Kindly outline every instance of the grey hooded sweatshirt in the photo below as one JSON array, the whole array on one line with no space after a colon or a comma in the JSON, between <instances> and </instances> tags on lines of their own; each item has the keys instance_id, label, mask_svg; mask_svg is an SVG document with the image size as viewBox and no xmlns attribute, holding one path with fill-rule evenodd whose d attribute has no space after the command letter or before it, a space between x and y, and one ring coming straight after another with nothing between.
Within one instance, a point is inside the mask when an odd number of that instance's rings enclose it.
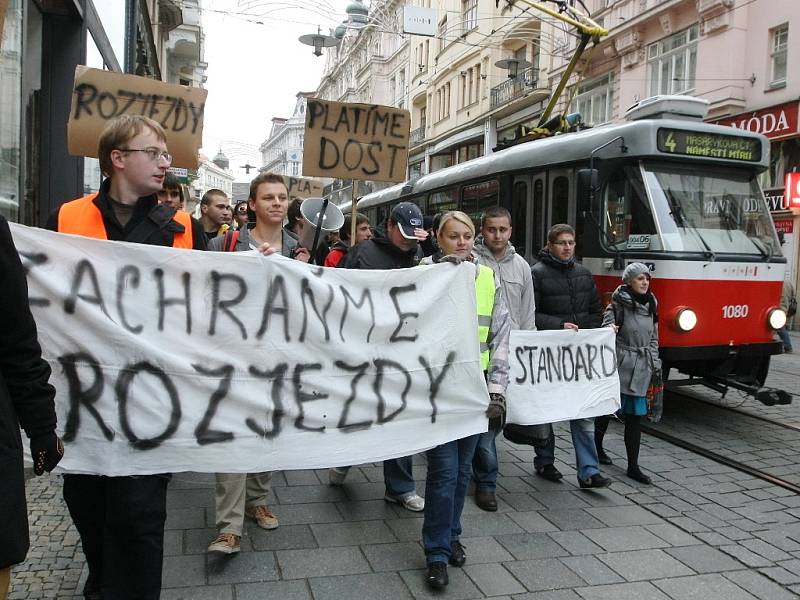
<instances>
[{"instance_id":1,"label":"grey hooded sweatshirt","mask_svg":"<svg viewBox=\"0 0 800 600\"><path fill-rule=\"evenodd\" d=\"M520 330L536 330L534 292L530 266L516 251L513 245L509 242L504 255L499 261L495 259L490 249L484 245L482 236L477 236L473 250L473 255L477 263L491 268L499 281L503 291L510 315L511 329Z\"/></svg>"}]
</instances>

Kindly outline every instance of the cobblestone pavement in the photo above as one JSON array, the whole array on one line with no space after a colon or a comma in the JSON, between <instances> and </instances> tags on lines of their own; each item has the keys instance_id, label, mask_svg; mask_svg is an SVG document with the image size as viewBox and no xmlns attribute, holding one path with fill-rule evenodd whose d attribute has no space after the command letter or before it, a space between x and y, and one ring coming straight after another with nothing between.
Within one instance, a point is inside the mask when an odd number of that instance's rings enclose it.
<instances>
[{"instance_id":1,"label":"cobblestone pavement","mask_svg":"<svg viewBox=\"0 0 800 600\"><path fill-rule=\"evenodd\" d=\"M500 441L499 512L482 513L470 499L465 507L463 541L469 558L463 569L450 568L451 584L442 596L451 599L491 598L523 600L692 600L787 599L800 597L800 497L651 437L643 437L642 467L655 474L653 486L642 486L625 478L621 427L612 425L606 444L616 464L605 470L615 480L610 489L594 492L577 489L568 431L558 427L557 460L566 479L557 485L532 475L533 451ZM170 485L163 598L167 600L332 599L386 600L433 597L423 586L424 559L420 543L421 516L383 502L382 468L376 464L352 469L343 489L328 486L326 471L296 471L274 475L274 509L282 526L268 533L248 522L240 555L224 560L210 559L204 551L214 534L213 475L177 474ZM52 476L28 481L32 547L28 560L13 571L11 598L73 598L84 566L77 538L61 498L60 477ZM800 355L776 357L772 377L797 382ZM744 407L776 419L798 419L800 404L768 409L757 404ZM424 486L424 460L417 456L414 475Z\"/></svg>"}]
</instances>

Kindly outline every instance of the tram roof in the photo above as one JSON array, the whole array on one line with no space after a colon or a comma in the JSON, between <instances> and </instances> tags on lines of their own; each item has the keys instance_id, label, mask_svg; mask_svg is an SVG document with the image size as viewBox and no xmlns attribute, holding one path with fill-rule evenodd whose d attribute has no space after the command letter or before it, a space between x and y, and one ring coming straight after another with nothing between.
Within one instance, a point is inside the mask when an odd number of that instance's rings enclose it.
<instances>
[{"instance_id":1,"label":"tram roof","mask_svg":"<svg viewBox=\"0 0 800 600\"><path fill-rule=\"evenodd\" d=\"M591 151L618 136L623 136L630 156L670 159L677 158L658 150L656 143L656 130L663 128L761 139L762 146L761 161L746 163L740 161L735 163L764 171L769 165L768 141L764 136L744 130L697 121L680 119L647 119L612 124L523 143L500 151L425 175L413 181L409 181L363 196L357 206L362 210L374 206L393 201L402 196L422 193L460 183L506 172L522 171L545 166L587 161ZM596 159L609 158L616 146L612 144L595 155ZM693 156L692 161L719 164L719 159Z\"/></svg>"}]
</instances>

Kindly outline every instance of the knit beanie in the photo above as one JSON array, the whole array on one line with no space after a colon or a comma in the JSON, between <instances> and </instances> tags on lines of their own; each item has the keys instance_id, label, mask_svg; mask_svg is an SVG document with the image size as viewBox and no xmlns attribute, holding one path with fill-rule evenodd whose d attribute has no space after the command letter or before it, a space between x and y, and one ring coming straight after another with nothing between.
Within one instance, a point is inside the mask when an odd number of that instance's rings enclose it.
<instances>
[{"instance_id":1,"label":"knit beanie","mask_svg":"<svg viewBox=\"0 0 800 600\"><path fill-rule=\"evenodd\" d=\"M639 262L635 262L628 265L625 269L622 276L623 282L629 285L639 275L643 273L650 277L651 277L649 266Z\"/></svg>"}]
</instances>

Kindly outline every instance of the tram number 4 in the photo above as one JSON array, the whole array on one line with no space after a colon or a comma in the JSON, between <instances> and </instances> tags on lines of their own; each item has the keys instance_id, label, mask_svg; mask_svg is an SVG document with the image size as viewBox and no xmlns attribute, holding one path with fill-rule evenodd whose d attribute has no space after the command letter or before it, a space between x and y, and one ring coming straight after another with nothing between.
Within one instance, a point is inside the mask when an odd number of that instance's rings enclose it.
<instances>
[{"instance_id":1,"label":"tram number 4","mask_svg":"<svg viewBox=\"0 0 800 600\"><path fill-rule=\"evenodd\" d=\"M725 319L744 318L748 316L749 312L749 305L726 305L722 307L723 317Z\"/></svg>"}]
</instances>

